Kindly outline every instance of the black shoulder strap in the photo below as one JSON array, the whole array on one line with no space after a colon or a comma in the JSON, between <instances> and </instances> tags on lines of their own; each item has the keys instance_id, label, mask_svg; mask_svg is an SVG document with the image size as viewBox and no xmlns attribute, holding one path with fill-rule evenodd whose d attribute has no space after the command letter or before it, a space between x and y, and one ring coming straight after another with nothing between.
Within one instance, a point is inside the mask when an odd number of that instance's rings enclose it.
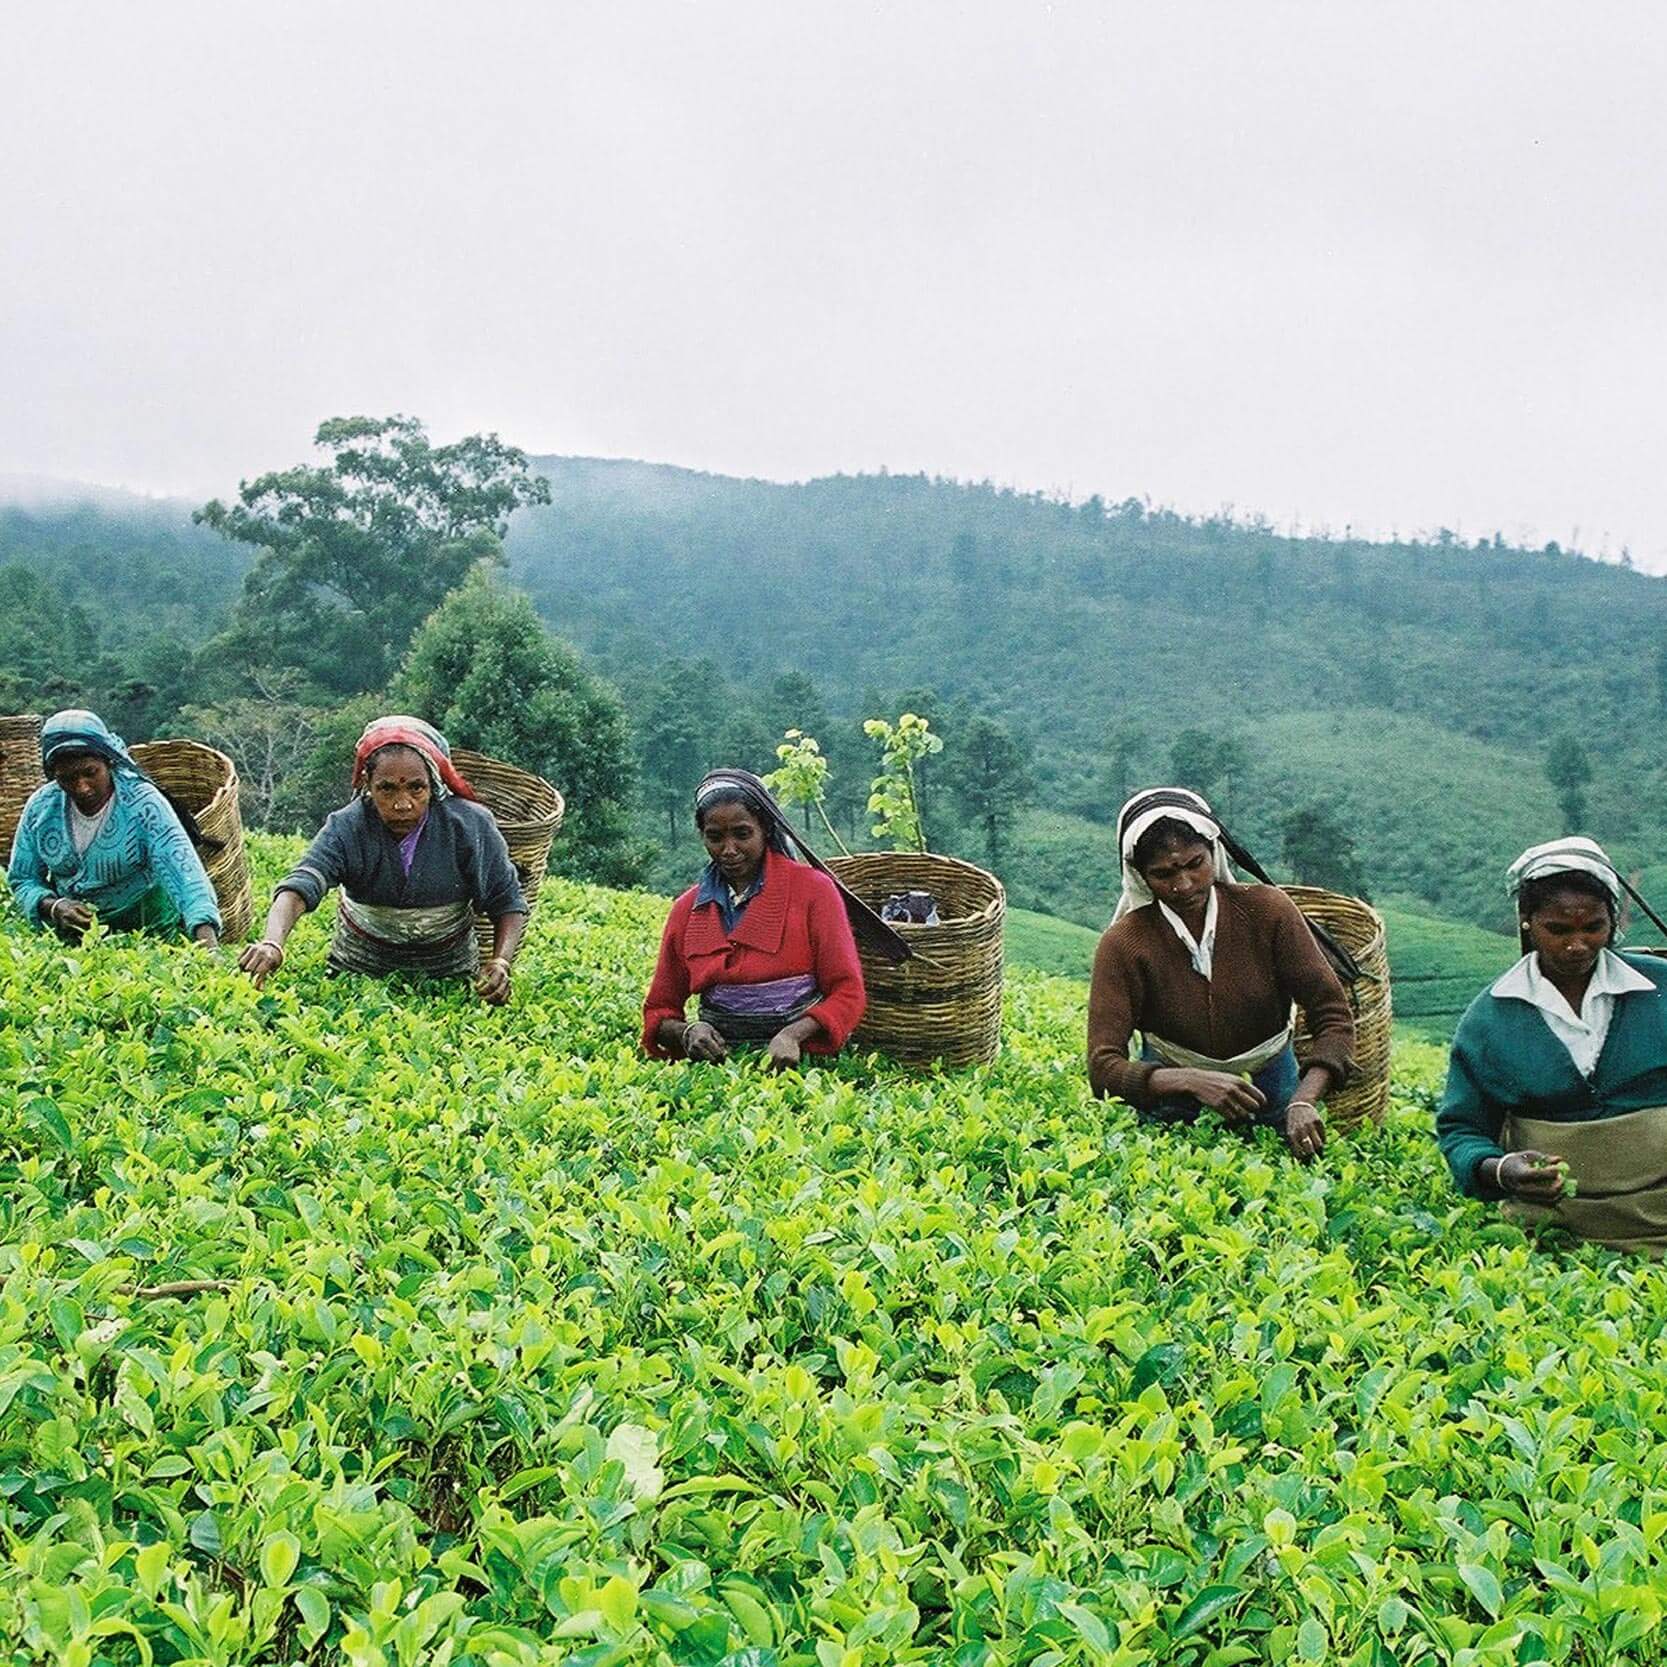
<instances>
[{"instance_id":1,"label":"black shoulder strap","mask_svg":"<svg viewBox=\"0 0 1667 1667\"><path fill-rule=\"evenodd\" d=\"M1663 935L1667 938L1667 926L1642 895L1617 869L1616 876L1620 883L1630 897Z\"/></svg>"},{"instance_id":2,"label":"black shoulder strap","mask_svg":"<svg viewBox=\"0 0 1667 1667\"><path fill-rule=\"evenodd\" d=\"M1304 919L1325 957L1343 982L1353 985L1366 975L1351 953L1329 931L1324 925L1305 914ZM1223 844L1232 860L1264 884L1275 884L1257 859L1219 823Z\"/></svg>"},{"instance_id":3,"label":"black shoulder strap","mask_svg":"<svg viewBox=\"0 0 1667 1667\"><path fill-rule=\"evenodd\" d=\"M196 849L217 852L223 849L225 842L204 832L189 809L141 767L134 763L134 770L159 792L174 812L188 838Z\"/></svg>"}]
</instances>

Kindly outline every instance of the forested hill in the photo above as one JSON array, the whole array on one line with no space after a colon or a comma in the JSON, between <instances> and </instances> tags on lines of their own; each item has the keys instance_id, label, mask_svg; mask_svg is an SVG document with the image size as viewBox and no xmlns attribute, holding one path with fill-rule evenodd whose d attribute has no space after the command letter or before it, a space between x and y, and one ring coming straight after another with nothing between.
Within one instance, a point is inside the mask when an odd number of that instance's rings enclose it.
<instances>
[{"instance_id":1,"label":"forested hill","mask_svg":"<svg viewBox=\"0 0 1667 1667\"><path fill-rule=\"evenodd\" d=\"M1042 805L1104 824L1127 785L1167 774L1171 738L1198 726L1241 743L1244 759L1212 785L1247 831L1277 858L1280 820L1297 801L1328 800L1344 814L1373 883L1488 922L1501 914L1499 870L1526 842L1561 831L1561 814L1544 766L1557 734L1582 737L1595 770L1586 825L1633 861L1663 855L1659 761L1667 581L1565 552L1464 544L1451 536L1381 545L1340 538L1293 539L1225 518L1197 521L1137 504L1080 504L915 476L834 477L788 487L639 464L544 458L554 503L522 515L509 540L513 569L544 612L626 688L666 655L711 656L741 685L761 686L787 666L809 673L835 714L856 715L894 691L920 689L1005 721L1030 744ZM1057 824L1037 830L1065 846L1094 832ZM1052 902L1065 913L1072 880L1066 851ZM1106 884L1097 851L1093 909Z\"/></svg>"},{"instance_id":2,"label":"forested hill","mask_svg":"<svg viewBox=\"0 0 1667 1667\"><path fill-rule=\"evenodd\" d=\"M1294 539L1225 516L1198 521L1136 503L1080 503L913 476L832 477L795 486L740 480L643 463L541 458L554 501L516 516L508 543L512 573L548 619L619 685L643 750L645 828L678 847L691 778L713 761L771 764L770 747L790 721L823 728L854 828L873 758L856 721L921 702L950 741L976 716L1004 722L1021 741L1035 782L1031 805L1002 866L1016 900L1095 924L1104 920L1116 871L1107 823L1129 787L1178 775L1211 792L1275 867L1292 811L1326 806L1350 833L1373 895L1414 897L1453 917L1504 926L1500 870L1525 843L1562 831L1565 819L1545 766L1559 738L1578 739L1594 772L1577 820L1633 864L1667 861L1658 737L1666 688L1667 582L1551 547L1536 552L1451 537L1378 544L1338 537ZM103 495L96 505L0 510L0 669L46 673L102 652L144 678L153 711L189 700L189 650L222 623L247 564L243 551L190 524L190 505ZM939 791L929 825L935 842L980 857L976 835ZM815 684L802 706L773 687L785 672Z\"/></svg>"},{"instance_id":3,"label":"forested hill","mask_svg":"<svg viewBox=\"0 0 1667 1667\"><path fill-rule=\"evenodd\" d=\"M794 664L831 690L902 687L927 677L942 696L985 706L1032 730L1048 753L1081 748L1100 757L1108 727L1134 717L1161 727L1248 722L1261 714L1306 709L1395 710L1483 740L1537 748L1557 728L1602 729L1617 742L1645 743L1636 727L1659 709L1658 653L1667 635L1667 581L1567 553L1443 542L1386 544L1287 537L1227 520L1195 521L1137 504L1069 506L1037 496L908 476L833 477L788 487L655 466L549 458L534 461L553 480L555 503L521 514L508 543L514 570L550 618L618 674L675 650L714 652L753 676Z\"/></svg>"}]
</instances>

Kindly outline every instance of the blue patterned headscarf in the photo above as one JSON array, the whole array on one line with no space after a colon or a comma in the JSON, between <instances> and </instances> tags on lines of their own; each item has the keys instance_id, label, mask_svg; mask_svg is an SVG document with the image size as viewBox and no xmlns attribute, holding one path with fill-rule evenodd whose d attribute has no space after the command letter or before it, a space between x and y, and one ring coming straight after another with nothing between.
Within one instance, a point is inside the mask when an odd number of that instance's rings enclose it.
<instances>
[{"instance_id":1,"label":"blue patterned headscarf","mask_svg":"<svg viewBox=\"0 0 1667 1667\"><path fill-rule=\"evenodd\" d=\"M125 741L92 712L84 709L66 709L51 716L42 727L41 746L43 773L51 780L54 759L62 755L93 754L106 762L116 774L151 782L149 775L128 752ZM160 784L152 783L173 810L194 847L214 851L223 848L224 840L205 834L189 807Z\"/></svg>"},{"instance_id":2,"label":"blue patterned headscarf","mask_svg":"<svg viewBox=\"0 0 1667 1667\"><path fill-rule=\"evenodd\" d=\"M43 773L50 777L54 758L62 754L92 753L114 768L140 773L138 766L127 750L124 740L116 734L93 712L82 709L66 709L55 714L46 721L41 731L41 748Z\"/></svg>"}]
</instances>

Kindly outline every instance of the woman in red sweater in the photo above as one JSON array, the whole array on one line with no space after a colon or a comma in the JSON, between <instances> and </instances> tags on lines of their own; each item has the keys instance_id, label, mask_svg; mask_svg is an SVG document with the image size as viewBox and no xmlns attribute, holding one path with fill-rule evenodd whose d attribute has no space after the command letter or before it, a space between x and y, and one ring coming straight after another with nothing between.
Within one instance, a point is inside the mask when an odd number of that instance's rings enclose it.
<instances>
[{"instance_id":1,"label":"woman in red sweater","mask_svg":"<svg viewBox=\"0 0 1667 1667\"><path fill-rule=\"evenodd\" d=\"M721 1061L736 1043L762 1042L775 1069L798 1065L803 1053L835 1054L863 1016L866 993L845 899L829 875L795 861L788 853L784 819L760 783L738 771L709 774L696 791L695 819L710 858L700 882L675 900L664 931L656 971L644 1004L643 1046L653 1057ZM700 996L698 1018L689 1023L685 1007L691 993Z\"/></svg>"}]
</instances>

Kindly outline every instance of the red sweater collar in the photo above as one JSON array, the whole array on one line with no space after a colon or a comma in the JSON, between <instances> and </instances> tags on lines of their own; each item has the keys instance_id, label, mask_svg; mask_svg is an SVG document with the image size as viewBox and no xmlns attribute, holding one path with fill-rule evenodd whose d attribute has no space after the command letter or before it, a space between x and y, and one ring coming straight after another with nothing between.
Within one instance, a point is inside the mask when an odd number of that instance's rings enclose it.
<instances>
[{"instance_id":1,"label":"red sweater collar","mask_svg":"<svg viewBox=\"0 0 1667 1667\"><path fill-rule=\"evenodd\" d=\"M692 909L684 932L684 953L690 957L722 952L733 945L742 945L769 954L780 953L787 920L788 895L795 863L774 851L765 852L764 885L748 904L731 937L724 932L720 911L713 903Z\"/></svg>"}]
</instances>

